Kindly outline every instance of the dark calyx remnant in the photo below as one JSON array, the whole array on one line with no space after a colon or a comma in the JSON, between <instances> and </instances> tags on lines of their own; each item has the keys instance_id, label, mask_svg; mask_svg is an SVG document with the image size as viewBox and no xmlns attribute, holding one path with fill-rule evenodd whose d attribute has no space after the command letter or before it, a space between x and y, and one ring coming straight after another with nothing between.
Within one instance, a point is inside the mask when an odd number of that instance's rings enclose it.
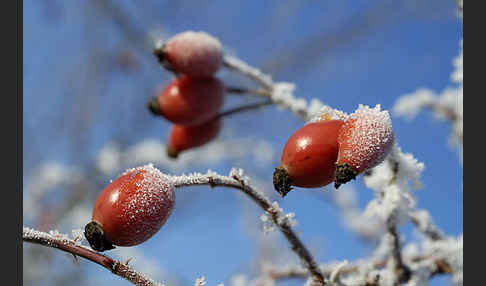
<instances>
[{"instance_id":1,"label":"dark calyx remnant","mask_svg":"<svg viewBox=\"0 0 486 286\"><path fill-rule=\"evenodd\" d=\"M279 166L280 167L276 167L273 176L273 182L275 190L283 197L285 197L287 193L291 191L292 187L291 186L291 182L292 182L287 172L283 167Z\"/></svg>"},{"instance_id":2,"label":"dark calyx remnant","mask_svg":"<svg viewBox=\"0 0 486 286\"><path fill-rule=\"evenodd\" d=\"M147 107L152 114L155 115L160 115L160 109L158 99L159 98L155 97L153 99L148 102Z\"/></svg>"},{"instance_id":3,"label":"dark calyx remnant","mask_svg":"<svg viewBox=\"0 0 486 286\"><path fill-rule=\"evenodd\" d=\"M357 173L350 165L346 163L344 163L336 165L335 176L335 182L334 186L337 190L341 184L344 184L351 180L356 178L357 174Z\"/></svg>"},{"instance_id":4,"label":"dark calyx remnant","mask_svg":"<svg viewBox=\"0 0 486 286\"><path fill-rule=\"evenodd\" d=\"M167 149L167 154L169 158L173 159L177 159L180 152L178 151L174 148L170 146L168 146Z\"/></svg>"},{"instance_id":5,"label":"dark calyx remnant","mask_svg":"<svg viewBox=\"0 0 486 286\"><path fill-rule=\"evenodd\" d=\"M153 53L157 58L160 64L166 69L170 71L173 71L173 69L169 62L166 60L165 53L165 44L164 44L159 48L155 48L153 52Z\"/></svg>"},{"instance_id":6,"label":"dark calyx remnant","mask_svg":"<svg viewBox=\"0 0 486 286\"><path fill-rule=\"evenodd\" d=\"M114 249L115 247L112 243L112 242L107 239L102 228L100 224L94 221L89 222L85 227L85 236L87 239L92 249L96 251L102 252L103 251Z\"/></svg>"}]
</instances>

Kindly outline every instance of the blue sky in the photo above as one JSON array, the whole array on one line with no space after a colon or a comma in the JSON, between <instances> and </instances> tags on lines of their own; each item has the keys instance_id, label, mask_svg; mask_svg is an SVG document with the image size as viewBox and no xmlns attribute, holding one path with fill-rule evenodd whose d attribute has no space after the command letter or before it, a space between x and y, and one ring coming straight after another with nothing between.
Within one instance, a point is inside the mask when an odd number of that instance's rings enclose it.
<instances>
[{"instance_id":1,"label":"blue sky","mask_svg":"<svg viewBox=\"0 0 486 286\"><path fill-rule=\"evenodd\" d=\"M452 84L449 77L453 70L452 60L459 52L459 42L462 37L462 23L455 14L455 1L281 1L147 1L137 4L127 1L117 1L132 28L121 29L114 11L94 5L94 1L32 1L24 1L24 131L24 182L28 182L36 167L46 161L56 161L67 165L86 166L92 162L100 148L110 141L118 141L126 147L148 138L166 140L169 124L148 114L144 106L156 87L165 85L171 76L159 67L143 40L149 32L156 30L169 36L185 30L203 30L218 37L229 52L273 75L274 80L294 82L297 86L296 95L307 99L317 98L335 108L351 113L360 104L381 104L382 108L390 110L399 96L423 87L439 92ZM259 212L241 195L231 190L212 191L203 187L182 191L177 199L184 202L184 216L178 217L177 209L159 234L138 248L188 284L197 276L205 275L210 286L225 281L238 272L249 273L258 255L253 234L248 230L259 223ZM422 178L425 188L416 193L419 207L429 210L437 225L447 234L457 235L463 232L462 213L462 166L456 150L447 145L450 127L446 122L435 120L430 113L423 112L412 122L392 116L396 136L403 151L411 153L426 165ZM323 200L316 199L318 192L299 190L289 194L281 203L284 210L296 213L303 241L317 249L314 253L318 261L353 260L369 253L371 248L360 241L347 230L335 209ZM231 117L226 122L221 138L240 137L260 138L271 143L277 154L274 161L262 166L256 166L253 160L223 161L189 169L184 172L214 170L226 174L232 166L245 168L268 185L282 148L290 134L302 125L300 119L269 106L263 111ZM118 51L128 51L134 54L139 67L134 71L124 73L114 63ZM129 285L96 266L91 265L84 268L94 275L91 281L107 282L120 281L120 285ZM374 194L359 179L353 184L359 196L360 207L364 207ZM219 75L226 83L245 84L236 77L222 71ZM244 101L230 96L225 104L227 108ZM403 227L405 238L413 237L411 225ZM433 285L449 285L445 279L437 279ZM279 243L286 249L287 245L277 235Z\"/></svg>"}]
</instances>

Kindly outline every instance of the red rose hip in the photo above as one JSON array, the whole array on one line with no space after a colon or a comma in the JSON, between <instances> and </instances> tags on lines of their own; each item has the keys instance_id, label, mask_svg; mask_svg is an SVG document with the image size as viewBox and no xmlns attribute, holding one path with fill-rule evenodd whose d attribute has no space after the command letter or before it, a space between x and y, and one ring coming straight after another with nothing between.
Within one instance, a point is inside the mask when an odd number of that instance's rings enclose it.
<instances>
[{"instance_id":1,"label":"red rose hip","mask_svg":"<svg viewBox=\"0 0 486 286\"><path fill-rule=\"evenodd\" d=\"M130 246L137 245L147 240L155 234L164 224L174 208L175 200L174 186L168 181L168 177L151 165L127 170L105 188L99 196L94 206L91 222L85 226L85 235L92 248L97 251L103 251L112 249L116 246Z\"/></svg>"},{"instance_id":2,"label":"red rose hip","mask_svg":"<svg viewBox=\"0 0 486 286\"><path fill-rule=\"evenodd\" d=\"M335 182L336 189L341 185L355 178L357 175L366 170L372 168L381 163L390 152L394 143L394 134L390 117L388 111L380 111L380 104L373 108L366 106L360 105L356 111L346 120L339 133L338 139L339 145L338 159L336 163Z\"/></svg>"},{"instance_id":3,"label":"red rose hip","mask_svg":"<svg viewBox=\"0 0 486 286\"><path fill-rule=\"evenodd\" d=\"M178 74L184 74L192 78L208 78L212 76L218 71L221 66L223 61L222 46L219 40L204 32L199 32L187 31L176 35L169 39L165 44L160 47L155 49L154 53L164 67Z\"/></svg>"},{"instance_id":4,"label":"red rose hip","mask_svg":"<svg viewBox=\"0 0 486 286\"><path fill-rule=\"evenodd\" d=\"M221 119L217 118L204 123L200 125L186 126L178 125L174 125L171 129L169 133L169 138L168 142L167 153L170 158L177 158L179 154L183 151L194 148L199 147L209 142L217 137L222 127L222 123Z\"/></svg>"},{"instance_id":5,"label":"red rose hip","mask_svg":"<svg viewBox=\"0 0 486 286\"><path fill-rule=\"evenodd\" d=\"M275 188L283 198L291 189L291 186L295 186L309 188L316 188L324 186L332 182L334 178L335 164L337 158L338 148L337 136L340 128L344 122L340 120L325 120L307 124L295 132L288 140L282 152L281 161L281 165L275 169L273 180Z\"/></svg>"},{"instance_id":6,"label":"red rose hip","mask_svg":"<svg viewBox=\"0 0 486 286\"><path fill-rule=\"evenodd\" d=\"M198 125L210 119L218 113L224 103L224 86L218 79L214 78L199 80L192 79L186 76L182 76L173 80L161 93L159 96L154 98L149 104L149 108L152 113L156 115L161 115L174 124L187 125Z\"/></svg>"}]
</instances>

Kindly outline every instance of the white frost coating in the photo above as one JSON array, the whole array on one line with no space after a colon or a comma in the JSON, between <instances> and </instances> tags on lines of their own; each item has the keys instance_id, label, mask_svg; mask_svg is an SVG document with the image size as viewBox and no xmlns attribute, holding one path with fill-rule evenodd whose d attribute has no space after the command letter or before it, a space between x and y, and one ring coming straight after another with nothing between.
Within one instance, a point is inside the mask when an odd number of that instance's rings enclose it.
<instances>
[{"instance_id":1,"label":"white frost coating","mask_svg":"<svg viewBox=\"0 0 486 286\"><path fill-rule=\"evenodd\" d=\"M75 241L66 234L61 233L56 230L50 230L49 233L43 232L27 227L23 226L23 239L32 240L42 240L47 242L51 245L54 243L66 243L77 246L82 247L86 249L91 250L88 246L82 245L81 241Z\"/></svg>"},{"instance_id":2,"label":"white frost coating","mask_svg":"<svg viewBox=\"0 0 486 286\"><path fill-rule=\"evenodd\" d=\"M299 114L302 116L306 116L307 112L307 103L305 99L301 98L297 98L293 95L295 88L295 84L287 82L279 82L274 84L271 97L273 101L277 103L281 109L287 109L294 113Z\"/></svg>"},{"instance_id":3,"label":"white frost coating","mask_svg":"<svg viewBox=\"0 0 486 286\"><path fill-rule=\"evenodd\" d=\"M331 273L329 279L329 283L330 281L331 285L335 285L338 281L340 272L343 268L349 264L347 260L345 260L337 266Z\"/></svg>"},{"instance_id":4,"label":"white frost coating","mask_svg":"<svg viewBox=\"0 0 486 286\"><path fill-rule=\"evenodd\" d=\"M223 185L240 185L249 186L250 182L249 178L244 173L243 169L237 168L232 168L228 176L222 176L215 172L208 170L206 174L199 173L183 174L180 176L171 176L167 178L173 186L177 187L197 185L203 184L208 185L212 183ZM299 223L295 219L295 213L289 213L285 214L277 202L273 202L267 212L275 213L277 219L276 223L279 225L287 225L290 227L295 226ZM254 196L258 196L261 200L268 201L262 192L252 188ZM270 221L265 215L260 217L263 223L266 224ZM273 230L272 226L268 225L264 227L264 231L268 232Z\"/></svg>"},{"instance_id":5,"label":"white frost coating","mask_svg":"<svg viewBox=\"0 0 486 286\"><path fill-rule=\"evenodd\" d=\"M273 85L272 76L265 74L258 69L251 66L236 57L227 55L224 57L224 61L227 66L232 69L237 70L241 73L255 80L263 86L269 90Z\"/></svg>"},{"instance_id":6,"label":"white frost coating","mask_svg":"<svg viewBox=\"0 0 486 286\"><path fill-rule=\"evenodd\" d=\"M205 32L199 31L200 32L190 31L186 31L179 34L175 35L167 41L167 46L170 46L174 41L178 41L183 42L187 45L190 45L191 49L197 50L199 53L222 54L222 46L220 41L216 38L212 36ZM192 50L189 50L189 46L188 49L179 50L178 55L181 61L188 61L188 58L192 56Z\"/></svg>"},{"instance_id":7,"label":"white frost coating","mask_svg":"<svg viewBox=\"0 0 486 286\"><path fill-rule=\"evenodd\" d=\"M201 276L203 277L196 278L195 282L195 286L205 286L206 284L206 280L205 276Z\"/></svg>"},{"instance_id":8,"label":"white frost coating","mask_svg":"<svg viewBox=\"0 0 486 286\"><path fill-rule=\"evenodd\" d=\"M420 110L426 107L429 107L434 105L437 99L437 96L435 92L429 89L425 88L418 88L415 92L403 95L396 101L392 111L398 116L402 116L410 120L416 117Z\"/></svg>"},{"instance_id":9,"label":"white frost coating","mask_svg":"<svg viewBox=\"0 0 486 286\"><path fill-rule=\"evenodd\" d=\"M421 187L420 176L424 168L424 164L419 162L410 154L404 154L399 147L395 146L387 160L373 169L370 175L364 176L364 181L367 186L375 191L376 196L367 206L365 213L366 216L379 218L384 224L393 215L398 225L403 224L414 209L416 204L415 199L410 191L413 188L417 189ZM397 172L393 169L398 166Z\"/></svg>"},{"instance_id":10,"label":"white frost coating","mask_svg":"<svg viewBox=\"0 0 486 286\"><path fill-rule=\"evenodd\" d=\"M170 38L166 43L164 49L165 58L176 71L192 77L210 77L218 70L221 65L223 59L222 50L222 46L219 40L212 36L204 32L185 31Z\"/></svg>"},{"instance_id":11,"label":"white frost coating","mask_svg":"<svg viewBox=\"0 0 486 286\"><path fill-rule=\"evenodd\" d=\"M249 185L249 177L244 174L244 170L240 168L232 168L229 174L230 177L235 177L246 185Z\"/></svg>"},{"instance_id":12,"label":"white frost coating","mask_svg":"<svg viewBox=\"0 0 486 286\"><path fill-rule=\"evenodd\" d=\"M347 163L353 167L358 173L375 166L383 161L390 151L394 143L394 134L390 117L388 111L381 111L381 106L377 105L373 108L360 104L354 113L350 115L343 125L338 137L338 142L340 145L337 163Z\"/></svg>"},{"instance_id":13,"label":"white frost coating","mask_svg":"<svg viewBox=\"0 0 486 286\"><path fill-rule=\"evenodd\" d=\"M316 122L324 120L341 120L345 121L349 116L349 115L342 111L335 109L331 108L331 107L326 105L322 105L316 112L311 113L311 117L308 123Z\"/></svg>"},{"instance_id":14,"label":"white frost coating","mask_svg":"<svg viewBox=\"0 0 486 286\"><path fill-rule=\"evenodd\" d=\"M278 215L277 224L282 225L287 225L291 227L295 226L299 223L294 219L295 215L294 213L289 213L285 214L283 210L279 205L277 201L273 202L269 211L274 212Z\"/></svg>"},{"instance_id":15,"label":"white frost coating","mask_svg":"<svg viewBox=\"0 0 486 286\"><path fill-rule=\"evenodd\" d=\"M127 230L118 236L122 239L132 241L131 236L136 237L134 234L141 232L144 234L137 237L138 244L148 239L153 235L161 228L172 212L175 202L175 187L171 183L169 177L161 172L151 164L147 165L129 169L120 175L120 177L127 175L134 176L140 172L143 172L143 179L136 182L138 188L125 200L121 201L123 211L120 215L120 219L125 222Z\"/></svg>"},{"instance_id":16,"label":"white frost coating","mask_svg":"<svg viewBox=\"0 0 486 286\"><path fill-rule=\"evenodd\" d=\"M59 243L73 245L86 249L90 251L94 251L89 247L81 244L79 241L71 239L65 234L61 233L56 230L52 230L48 233L39 231L28 227L23 226L23 240L31 240L45 242L51 246L55 246L56 243ZM137 276L139 276L151 284L145 284L143 285L165 286L157 282L146 275L139 272L128 266L121 274L123 274L124 278L129 280ZM115 264L120 264L120 262L115 260Z\"/></svg>"},{"instance_id":17,"label":"white frost coating","mask_svg":"<svg viewBox=\"0 0 486 286\"><path fill-rule=\"evenodd\" d=\"M424 210L416 210L409 213L410 218L412 219L419 230L426 235L435 237L438 239L445 237L441 230L438 229L433 222L432 218L428 212Z\"/></svg>"},{"instance_id":18,"label":"white frost coating","mask_svg":"<svg viewBox=\"0 0 486 286\"><path fill-rule=\"evenodd\" d=\"M429 282L430 272L428 268L419 268L414 270L414 274L411 278L404 286L428 286Z\"/></svg>"},{"instance_id":19,"label":"white frost coating","mask_svg":"<svg viewBox=\"0 0 486 286\"><path fill-rule=\"evenodd\" d=\"M73 232L72 233L73 239L77 245L81 245L86 239L84 233L84 229L75 229L71 231Z\"/></svg>"},{"instance_id":20,"label":"white frost coating","mask_svg":"<svg viewBox=\"0 0 486 286\"><path fill-rule=\"evenodd\" d=\"M436 241L425 240L422 247L425 252L429 252L433 254L431 259L442 259L446 260L449 265L453 270L452 281L455 285L463 285L463 236L462 234L457 238L449 237L445 239Z\"/></svg>"}]
</instances>

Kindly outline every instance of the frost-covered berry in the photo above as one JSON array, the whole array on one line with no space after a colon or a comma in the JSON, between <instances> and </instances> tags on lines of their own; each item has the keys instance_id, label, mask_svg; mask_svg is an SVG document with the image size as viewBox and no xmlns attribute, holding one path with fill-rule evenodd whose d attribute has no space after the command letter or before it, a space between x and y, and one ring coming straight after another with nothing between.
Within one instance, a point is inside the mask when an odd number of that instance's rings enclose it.
<instances>
[{"instance_id":1,"label":"frost-covered berry","mask_svg":"<svg viewBox=\"0 0 486 286\"><path fill-rule=\"evenodd\" d=\"M220 80L216 78L198 79L193 79L186 76L182 76L175 79L167 85L160 95L154 98L150 102L148 107L153 114L162 116L174 124L185 125L197 125L207 121L218 113L224 103L224 87Z\"/></svg>"},{"instance_id":2,"label":"frost-covered berry","mask_svg":"<svg viewBox=\"0 0 486 286\"><path fill-rule=\"evenodd\" d=\"M116 246L130 246L137 245L149 239L162 227L173 210L175 202L175 187L169 182L169 178L151 165L127 170L105 188L99 196L94 206L91 222L85 226L85 235L92 248L97 251L103 251L112 249Z\"/></svg>"},{"instance_id":3,"label":"frost-covered berry","mask_svg":"<svg viewBox=\"0 0 486 286\"><path fill-rule=\"evenodd\" d=\"M222 126L222 120L218 118L204 123L200 125L185 126L181 125L174 125L169 132L169 136L167 149L167 153L170 158L177 158L179 154L183 151L201 146L209 142L214 139L218 136Z\"/></svg>"},{"instance_id":4,"label":"frost-covered berry","mask_svg":"<svg viewBox=\"0 0 486 286\"><path fill-rule=\"evenodd\" d=\"M338 142L337 140L339 131L344 122L340 120L322 120L306 124L295 132L288 140L282 152L281 163L275 170L273 178L274 186L281 196L285 196L291 189L291 186L295 186L309 188L315 188L324 186L330 183L334 180L335 163L337 158L338 150Z\"/></svg>"},{"instance_id":5,"label":"frost-covered berry","mask_svg":"<svg viewBox=\"0 0 486 286\"><path fill-rule=\"evenodd\" d=\"M160 47L155 49L154 53L162 64L168 69L180 74L184 74L194 78L205 78L213 76L221 67L223 60L222 46L218 39L204 32L187 31L176 35L169 39L165 44Z\"/></svg>"},{"instance_id":6,"label":"frost-covered berry","mask_svg":"<svg viewBox=\"0 0 486 286\"><path fill-rule=\"evenodd\" d=\"M382 162L392 149L394 142L394 133L392 128L392 124L388 111L380 111L380 104L373 108L363 105L359 105L358 109L346 120L340 131L338 136L339 148L338 158L336 163L335 182L336 189L341 185L355 178L357 175L366 170L374 167Z\"/></svg>"}]
</instances>

